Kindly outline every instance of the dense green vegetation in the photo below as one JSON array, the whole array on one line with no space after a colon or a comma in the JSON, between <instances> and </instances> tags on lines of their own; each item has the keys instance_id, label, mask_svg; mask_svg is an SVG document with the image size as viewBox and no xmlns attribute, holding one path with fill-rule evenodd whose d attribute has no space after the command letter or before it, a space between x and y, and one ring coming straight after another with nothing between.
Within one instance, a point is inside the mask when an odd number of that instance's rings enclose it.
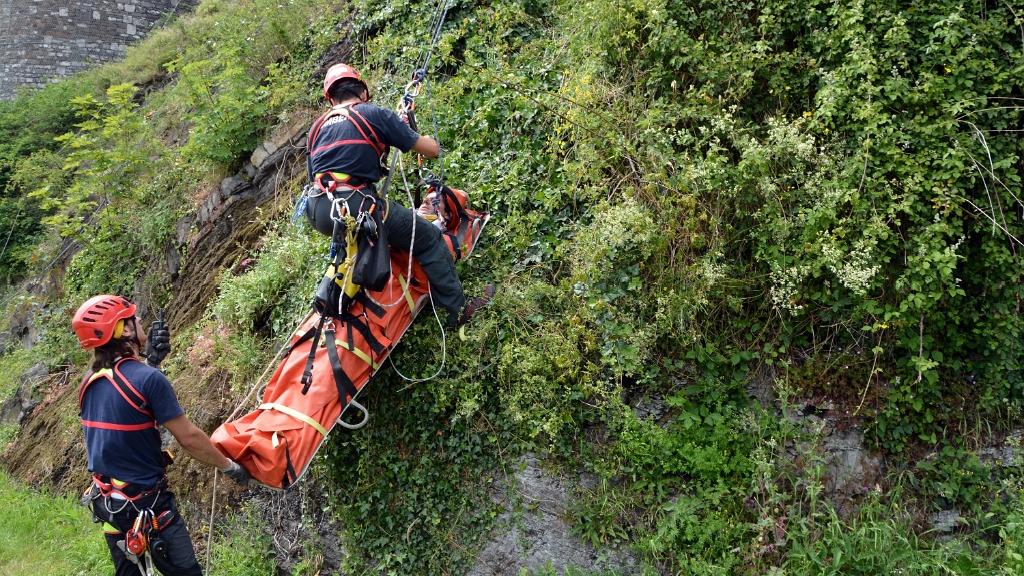
<instances>
[{"instance_id":1,"label":"dense green vegetation","mask_svg":"<svg viewBox=\"0 0 1024 576\"><path fill-rule=\"evenodd\" d=\"M1024 20L1008 3L854 1L761 3L639 0L509 0L452 5L417 109L422 130L439 135L447 155L432 166L495 215L480 248L459 270L471 293L491 279L501 286L493 306L458 338L449 333L441 377L412 385L392 370L382 371L366 401L376 419L362 432L334 436L315 474L339 490L328 498L342 525L353 573L461 573L499 512L489 495L527 451L597 479L577 492L571 521L583 541L630 547L651 571L694 574L1020 573L1024 532L1021 462L999 465L977 457L978 445L998 442L1021 415L1024 392L1021 142ZM0 258L0 273L11 279L41 275L76 248L40 322L47 329L40 347L0 358L5 376L35 358L66 362L66 311L92 292L125 292L163 305L170 285L158 272L177 222L218 179L238 168L269 129L293 114L312 115L325 53L338 42L357 40L351 60L371 79L376 102L395 102L410 72L423 61L436 5L409 0L202 2L196 15L164 28L122 62L0 106L0 181L4 206L0 229L11 226L17 241ZM224 279L201 324L224 333L217 360L244 386L306 307L325 244L281 215L271 222L252 271ZM779 415L807 398L826 398L845 425L863 425L870 444L888 458L891 475L841 513L825 496L815 430ZM430 377L442 361L438 327L425 316L411 330L393 361L409 377ZM957 508L963 520L951 538L937 541L924 524L929 512ZM642 415L634 406L652 398L665 405L660 419ZM240 543L260 538L240 529ZM392 194L406 195L400 178Z\"/></svg>"}]
</instances>

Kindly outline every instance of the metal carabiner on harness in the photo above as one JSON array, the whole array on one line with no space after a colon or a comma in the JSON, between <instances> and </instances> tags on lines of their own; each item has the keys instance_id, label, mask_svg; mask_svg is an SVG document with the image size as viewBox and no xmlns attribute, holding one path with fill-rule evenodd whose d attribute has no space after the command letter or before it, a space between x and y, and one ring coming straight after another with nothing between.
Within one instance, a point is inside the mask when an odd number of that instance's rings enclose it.
<instances>
[{"instance_id":1,"label":"metal carabiner on harness","mask_svg":"<svg viewBox=\"0 0 1024 576\"><path fill-rule=\"evenodd\" d=\"M365 202L366 198L364 198L364 202L360 205L360 210L355 222L356 226L356 233L375 242L379 236L376 219L372 216L377 207L375 200L371 199L371 204L369 209L363 209L362 207Z\"/></svg>"}]
</instances>

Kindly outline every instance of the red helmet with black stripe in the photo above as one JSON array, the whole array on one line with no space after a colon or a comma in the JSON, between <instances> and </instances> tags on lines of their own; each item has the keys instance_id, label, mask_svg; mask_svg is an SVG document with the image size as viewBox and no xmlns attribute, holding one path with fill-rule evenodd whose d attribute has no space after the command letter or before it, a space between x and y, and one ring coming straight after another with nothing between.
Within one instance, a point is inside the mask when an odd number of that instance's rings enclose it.
<instances>
[{"instance_id":1,"label":"red helmet with black stripe","mask_svg":"<svg viewBox=\"0 0 1024 576\"><path fill-rule=\"evenodd\" d=\"M359 81L369 91L368 87L366 83L355 69L348 65L343 63L338 63L331 66L326 73L323 85L323 94L325 98L329 99L329 94L331 86L336 82L342 79L353 79Z\"/></svg>"},{"instance_id":2,"label":"red helmet with black stripe","mask_svg":"<svg viewBox=\"0 0 1024 576\"><path fill-rule=\"evenodd\" d=\"M119 321L133 317L137 309L136 305L127 299L120 296L110 295L99 295L91 298L80 306L73 317L72 326L81 344L84 349L92 349L108 343L114 336Z\"/></svg>"}]
</instances>

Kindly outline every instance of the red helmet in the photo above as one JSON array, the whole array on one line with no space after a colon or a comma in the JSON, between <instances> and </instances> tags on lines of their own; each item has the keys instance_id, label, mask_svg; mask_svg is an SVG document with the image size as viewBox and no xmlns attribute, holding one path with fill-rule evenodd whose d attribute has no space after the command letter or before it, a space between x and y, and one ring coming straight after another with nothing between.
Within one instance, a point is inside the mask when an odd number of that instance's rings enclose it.
<instances>
[{"instance_id":1,"label":"red helmet","mask_svg":"<svg viewBox=\"0 0 1024 576\"><path fill-rule=\"evenodd\" d=\"M119 321L125 319L133 317L136 312L136 305L127 299L119 296L109 295L99 295L91 298L81 305L76 312L72 321L72 326L83 348L90 349L104 345L115 336L115 331Z\"/></svg>"},{"instance_id":2,"label":"red helmet","mask_svg":"<svg viewBox=\"0 0 1024 576\"><path fill-rule=\"evenodd\" d=\"M462 190L455 188L445 186L443 190L443 198L444 204L448 217L449 226L454 229L457 229L468 208L468 195Z\"/></svg>"},{"instance_id":3,"label":"red helmet","mask_svg":"<svg viewBox=\"0 0 1024 576\"><path fill-rule=\"evenodd\" d=\"M326 73L323 85L323 93L325 98L329 98L329 92L332 85L339 80L347 78L354 79L360 82L368 90L367 84L363 80L360 75L355 69L348 65L343 63L338 63L331 66Z\"/></svg>"}]
</instances>

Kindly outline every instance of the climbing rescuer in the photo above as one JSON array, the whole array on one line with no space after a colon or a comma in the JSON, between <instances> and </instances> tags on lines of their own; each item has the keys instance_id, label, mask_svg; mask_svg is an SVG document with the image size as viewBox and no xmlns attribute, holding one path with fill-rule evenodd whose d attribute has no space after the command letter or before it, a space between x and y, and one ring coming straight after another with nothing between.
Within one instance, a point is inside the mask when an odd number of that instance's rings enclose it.
<instances>
[{"instance_id":1,"label":"climbing rescuer","mask_svg":"<svg viewBox=\"0 0 1024 576\"><path fill-rule=\"evenodd\" d=\"M93 351L91 369L79 388L79 406L92 482L81 501L91 509L95 522L101 522L117 576L153 574L154 565L164 576L202 575L185 522L179 517L173 493L169 491L165 470L172 459L169 452L161 451L161 436L157 426L164 426L195 459L219 469L241 485L250 477L242 467L222 455L211 443L208 436L188 419L178 402L172 385L157 367L170 351L170 334L162 318L152 324L147 335L142 332L136 314L136 305L121 296L99 295L80 305L71 324L83 348ZM145 351L146 363L139 360L141 351Z\"/></svg>"},{"instance_id":2,"label":"climbing rescuer","mask_svg":"<svg viewBox=\"0 0 1024 576\"><path fill-rule=\"evenodd\" d=\"M432 137L419 135L394 112L369 103L369 89L356 70L340 62L328 68L323 85L323 95L333 107L313 124L307 140L307 167L311 186L307 188L306 218L316 230L331 237L336 232L331 210L336 201L344 204L352 216L374 208L382 218L388 245L404 250L410 249L428 277L434 305L448 311L450 325L462 324L489 301L494 286L488 286L485 296L472 299L467 303L450 253L441 237L440 230L409 209L393 201L386 202L377 195L376 184L386 173L386 157L392 145L403 152L414 151L427 158L437 158L441 149ZM415 216L415 241L412 236Z\"/></svg>"}]
</instances>

